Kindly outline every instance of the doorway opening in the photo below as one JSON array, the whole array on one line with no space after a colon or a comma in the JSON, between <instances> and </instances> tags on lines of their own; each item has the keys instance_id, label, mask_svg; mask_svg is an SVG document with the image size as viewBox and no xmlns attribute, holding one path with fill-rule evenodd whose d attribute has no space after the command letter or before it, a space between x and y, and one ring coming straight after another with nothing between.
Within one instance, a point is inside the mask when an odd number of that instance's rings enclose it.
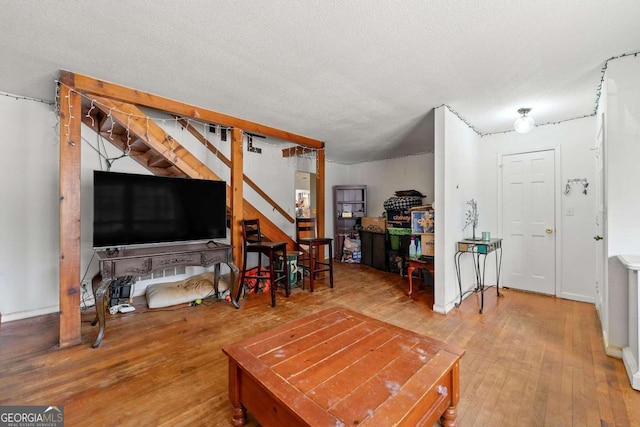
<instances>
[{"instance_id":1,"label":"doorway opening","mask_svg":"<svg viewBox=\"0 0 640 427\"><path fill-rule=\"evenodd\" d=\"M295 214L296 218L308 218L316 216L316 174L302 171L295 171L295 197L294 201L295 205Z\"/></svg>"}]
</instances>

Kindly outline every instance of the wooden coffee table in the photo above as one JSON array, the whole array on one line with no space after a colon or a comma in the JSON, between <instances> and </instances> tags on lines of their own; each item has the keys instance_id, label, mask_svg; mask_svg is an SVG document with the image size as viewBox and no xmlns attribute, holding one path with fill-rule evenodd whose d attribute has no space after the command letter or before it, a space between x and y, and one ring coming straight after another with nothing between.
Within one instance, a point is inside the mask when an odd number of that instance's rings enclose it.
<instances>
[{"instance_id":1,"label":"wooden coffee table","mask_svg":"<svg viewBox=\"0 0 640 427\"><path fill-rule=\"evenodd\" d=\"M459 362L465 351L444 343L346 309L338 307L316 313L225 347L222 351L229 357L229 395L233 409L233 425L240 426L245 423L247 410L264 426L432 426L440 417L443 426L456 426L456 406L459 400Z\"/></svg>"}]
</instances>

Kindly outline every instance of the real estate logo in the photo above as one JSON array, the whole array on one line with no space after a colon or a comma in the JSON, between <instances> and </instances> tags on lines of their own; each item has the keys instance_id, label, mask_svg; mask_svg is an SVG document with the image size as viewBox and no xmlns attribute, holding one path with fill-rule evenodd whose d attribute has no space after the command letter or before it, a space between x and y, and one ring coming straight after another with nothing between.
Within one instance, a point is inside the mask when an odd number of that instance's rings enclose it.
<instances>
[{"instance_id":1,"label":"real estate logo","mask_svg":"<svg viewBox=\"0 0 640 427\"><path fill-rule=\"evenodd\" d=\"M64 406L0 406L0 427L64 427Z\"/></svg>"}]
</instances>

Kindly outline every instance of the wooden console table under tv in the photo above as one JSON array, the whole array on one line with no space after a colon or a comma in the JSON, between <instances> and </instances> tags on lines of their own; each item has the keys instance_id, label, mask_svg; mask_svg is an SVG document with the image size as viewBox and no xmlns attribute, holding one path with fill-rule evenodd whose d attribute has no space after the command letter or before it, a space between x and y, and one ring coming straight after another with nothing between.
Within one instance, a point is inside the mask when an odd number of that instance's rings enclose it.
<instances>
[{"instance_id":1,"label":"wooden console table under tv","mask_svg":"<svg viewBox=\"0 0 640 427\"><path fill-rule=\"evenodd\" d=\"M372 426L433 426L439 419L444 427L456 426L456 407L459 401L459 363L464 350L341 307L333 307L294 321L222 348L229 360L229 396L232 406L232 418L234 426L242 426L246 421L246 411L250 412L262 426Z\"/></svg>"},{"instance_id":2,"label":"wooden console table under tv","mask_svg":"<svg viewBox=\"0 0 640 427\"><path fill-rule=\"evenodd\" d=\"M101 280L95 280L92 287L95 300L96 318L91 325L99 324L99 333L92 347L97 348L100 344L104 336L106 323L106 295L111 281L119 277L130 276L143 276L154 271L172 267L185 266L198 266L207 267L214 266L214 283L216 295L218 292L218 284L220 276L220 263L226 263L230 269L230 289L231 301L235 308L239 308L236 292L238 272L238 268L234 265L232 252L233 246L227 244L212 242L202 243L163 245L131 249L107 250L97 250Z\"/></svg>"}]
</instances>

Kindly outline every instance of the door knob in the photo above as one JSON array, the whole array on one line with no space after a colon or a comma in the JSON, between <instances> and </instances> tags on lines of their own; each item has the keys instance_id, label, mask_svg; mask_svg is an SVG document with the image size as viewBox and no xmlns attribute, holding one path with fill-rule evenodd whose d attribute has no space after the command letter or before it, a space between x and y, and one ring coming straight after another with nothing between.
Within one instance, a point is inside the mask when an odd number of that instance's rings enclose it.
<instances>
[{"instance_id":1,"label":"door knob","mask_svg":"<svg viewBox=\"0 0 640 427\"><path fill-rule=\"evenodd\" d=\"M552 234L553 230L552 228L546 228L546 230L545 230L547 234Z\"/></svg>"},{"instance_id":2,"label":"door knob","mask_svg":"<svg viewBox=\"0 0 640 427\"><path fill-rule=\"evenodd\" d=\"M594 235L594 240L598 241L603 239L603 237L598 235L596 235L595 237Z\"/></svg>"}]
</instances>

